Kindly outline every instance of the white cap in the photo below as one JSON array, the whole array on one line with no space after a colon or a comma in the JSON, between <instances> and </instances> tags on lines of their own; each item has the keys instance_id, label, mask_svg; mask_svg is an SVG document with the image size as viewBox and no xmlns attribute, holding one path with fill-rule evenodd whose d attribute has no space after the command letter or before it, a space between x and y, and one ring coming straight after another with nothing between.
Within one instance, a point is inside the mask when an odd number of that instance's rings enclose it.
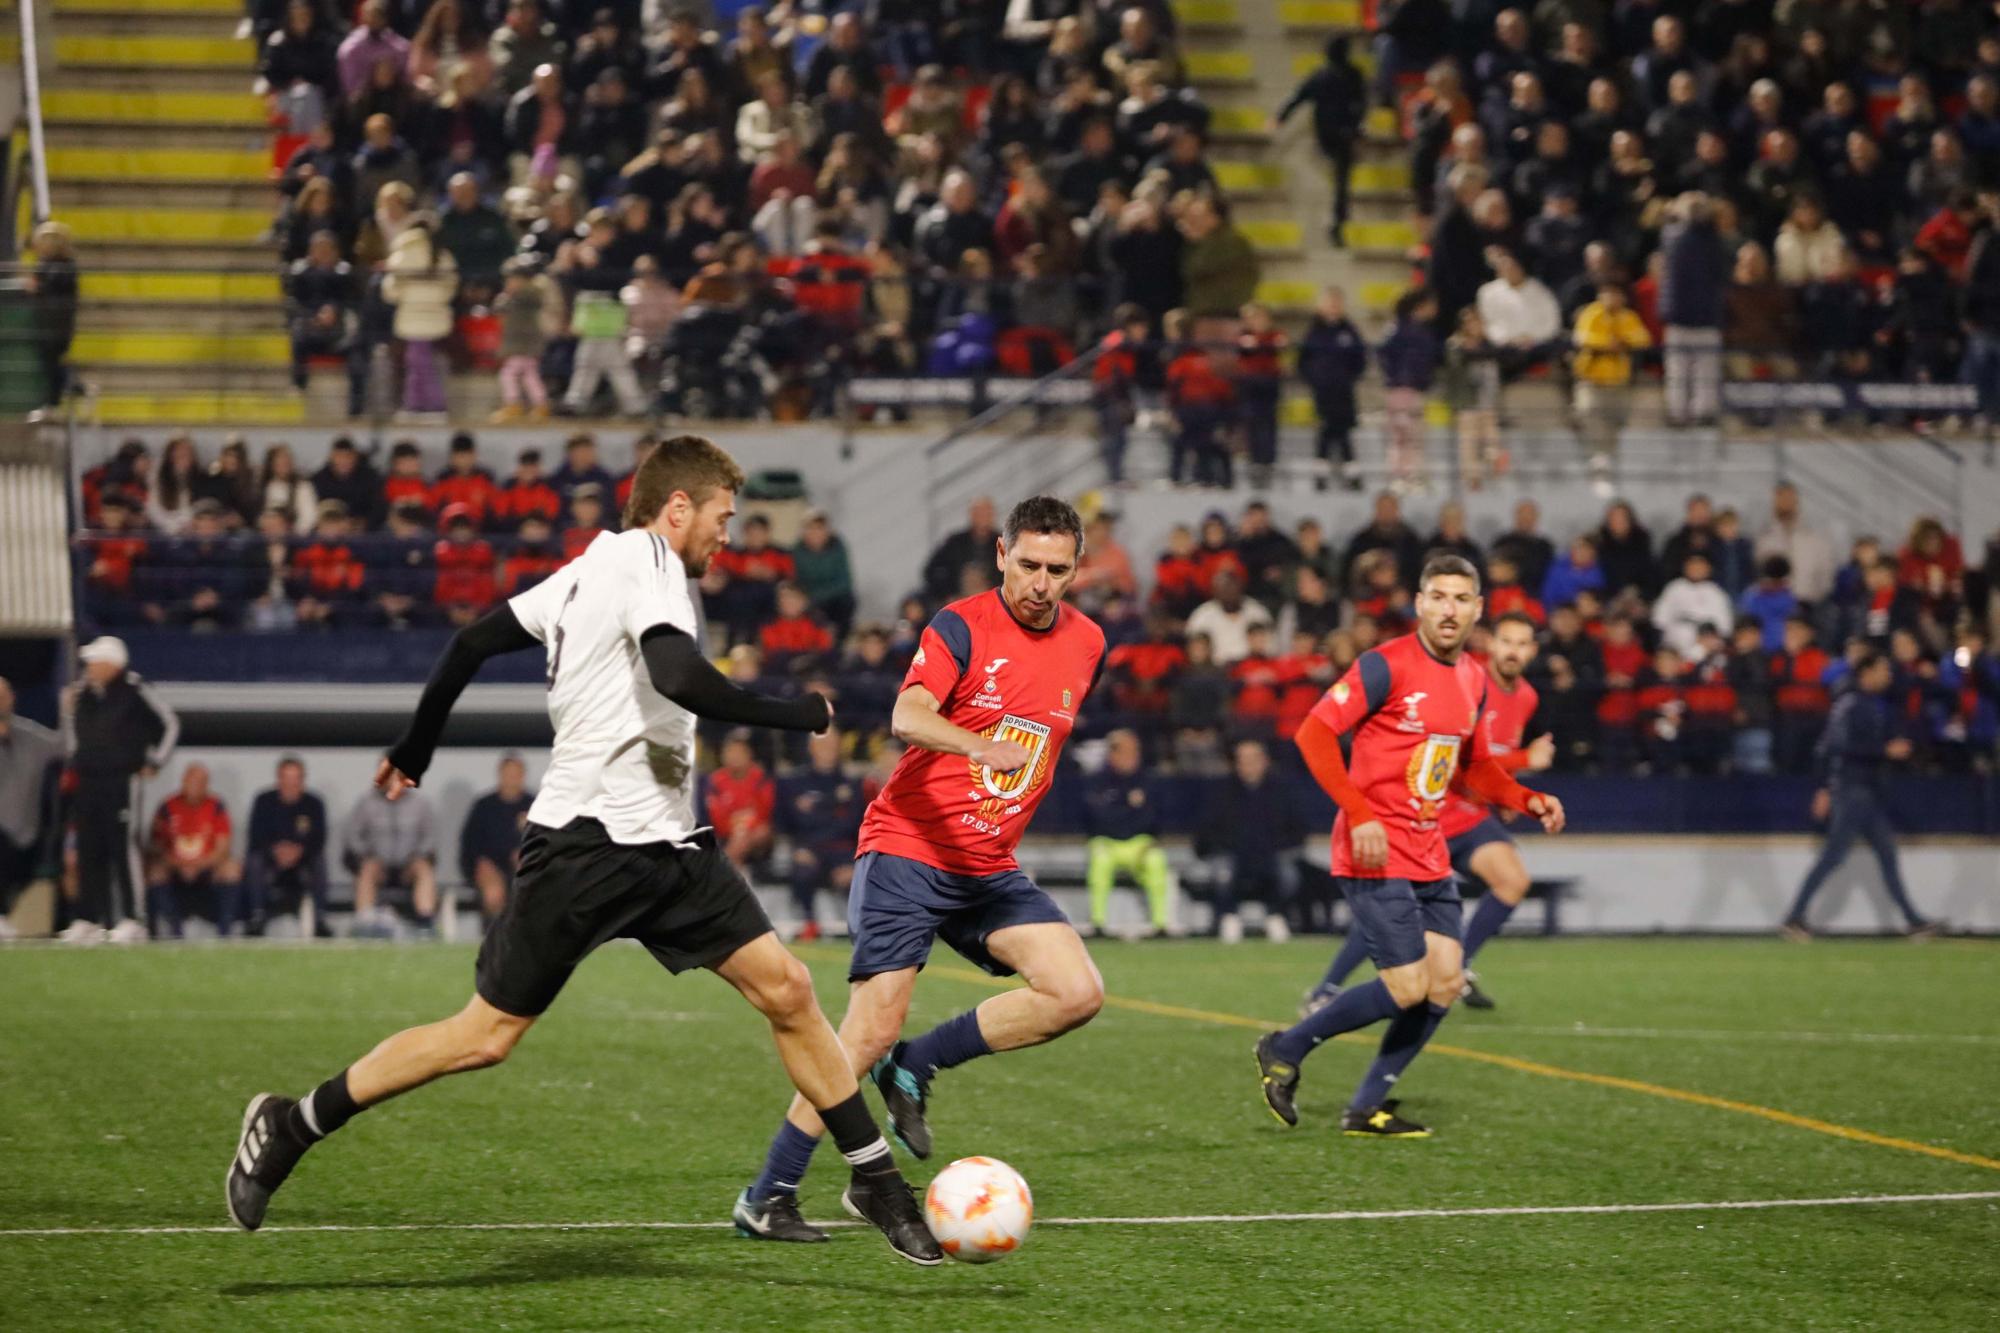
<instances>
[{"instance_id":1,"label":"white cap","mask_svg":"<svg viewBox=\"0 0 2000 1333\"><path fill-rule=\"evenodd\" d=\"M82 647L79 658L86 663L104 662L120 667L129 665L129 652L123 640L114 636L105 635L97 638Z\"/></svg>"}]
</instances>

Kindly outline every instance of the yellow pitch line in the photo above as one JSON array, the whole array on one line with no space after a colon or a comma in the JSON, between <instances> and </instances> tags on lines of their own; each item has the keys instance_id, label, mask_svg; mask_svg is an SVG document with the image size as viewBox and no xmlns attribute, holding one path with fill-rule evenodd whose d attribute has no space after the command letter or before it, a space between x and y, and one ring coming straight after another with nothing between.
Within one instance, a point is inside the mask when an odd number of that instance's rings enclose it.
<instances>
[{"instance_id":1,"label":"yellow pitch line","mask_svg":"<svg viewBox=\"0 0 2000 1333\"><path fill-rule=\"evenodd\" d=\"M1472 1060L1530 1074L1633 1092L1750 1116L1851 1141L1912 1152L1960 1164L2000 1171L2000 1160L1874 1132L1755 1104L1628 1078L1572 1069L1435 1041L1425 1049L1448 1056ZM1104 1003L1111 1007L1162 1017L1262 1031L1289 1026L1252 1017L1108 994ZM976 982L997 989L1010 989L1010 982L966 969L935 965L928 970L953 979Z\"/></svg>"}]
</instances>

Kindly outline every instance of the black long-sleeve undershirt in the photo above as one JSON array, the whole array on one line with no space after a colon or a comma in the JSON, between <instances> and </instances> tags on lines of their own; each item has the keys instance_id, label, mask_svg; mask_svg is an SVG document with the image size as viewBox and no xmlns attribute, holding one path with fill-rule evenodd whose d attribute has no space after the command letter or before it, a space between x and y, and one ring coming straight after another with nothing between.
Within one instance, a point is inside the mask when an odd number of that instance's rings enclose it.
<instances>
[{"instance_id":1,"label":"black long-sleeve undershirt","mask_svg":"<svg viewBox=\"0 0 2000 1333\"><path fill-rule=\"evenodd\" d=\"M453 706L482 664L491 657L539 646L540 641L523 627L509 605L503 602L477 621L456 633L433 669L410 722L402 737L389 749L386 757L395 769L414 782L421 779L429 765Z\"/></svg>"},{"instance_id":2,"label":"black long-sleeve undershirt","mask_svg":"<svg viewBox=\"0 0 2000 1333\"><path fill-rule=\"evenodd\" d=\"M791 701L749 692L729 680L704 657L690 635L675 627L661 623L644 632L640 644L652 686L664 697L702 718L725 722L804 731L823 731L831 721L830 706L822 696L812 693ZM541 644L521 623L505 602L455 635L435 666L404 735L386 753L392 766L411 780L420 780L430 764L453 705L487 659Z\"/></svg>"},{"instance_id":3,"label":"black long-sleeve undershirt","mask_svg":"<svg viewBox=\"0 0 2000 1333\"><path fill-rule=\"evenodd\" d=\"M822 731L830 724L831 714L826 698L813 692L796 699L781 699L748 691L728 679L703 655L690 635L675 626L660 624L646 631L640 642L652 685L661 695L700 717L716 721L803 731Z\"/></svg>"}]
</instances>

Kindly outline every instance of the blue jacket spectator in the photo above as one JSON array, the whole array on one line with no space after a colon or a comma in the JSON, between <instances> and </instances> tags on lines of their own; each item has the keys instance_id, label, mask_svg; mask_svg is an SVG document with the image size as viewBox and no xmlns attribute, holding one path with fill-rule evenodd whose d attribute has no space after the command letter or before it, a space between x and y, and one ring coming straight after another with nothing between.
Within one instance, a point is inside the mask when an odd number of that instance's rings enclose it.
<instances>
[{"instance_id":1,"label":"blue jacket spectator","mask_svg":"<svg viewBox=\"0 0 2000 1333\"><path fill-rule=\"evenodd\" d=\"M1731 275L1731 262L1712 218L1704 217L1667 226L1662 238L1665 269L1660 288L1659 316L1666 326L1684 328L1720 329L1723 322L1725 293Z\"/></svg>"},{"instance_id":2,"label":"blue jacket spectator","mask_svg":"<svg viewBox=\"0 0 2000 1333\"><path fill-rule=\"evenodd\" d=\"M1799 600L1787 582L1790 572L1789 562L1783 556L1772 556L1762 563L1759 581L1744 591L1738 601L1738 610L1760 624L1764 650L1774 654L1784 648L1784 625L1801 610Z\"/></svg>"},{"instance_id":3,"label":"blue jacket spectator","mask_svg":"<svg viewBox=\"0 0 2000 1333\"><path fill-rule=\"evenodd\" d=\"M257 794L250 811L243 871L249 934L261 934L273 907L275 893L282 912L296 911L308 899L315 905L314 933L325 938L333 934L327 921L325 852L328 838L328 817L321 797L305 788L305 764L295 756L286 755L278 761L275 788Z\"/></svg>"}]
</instances>

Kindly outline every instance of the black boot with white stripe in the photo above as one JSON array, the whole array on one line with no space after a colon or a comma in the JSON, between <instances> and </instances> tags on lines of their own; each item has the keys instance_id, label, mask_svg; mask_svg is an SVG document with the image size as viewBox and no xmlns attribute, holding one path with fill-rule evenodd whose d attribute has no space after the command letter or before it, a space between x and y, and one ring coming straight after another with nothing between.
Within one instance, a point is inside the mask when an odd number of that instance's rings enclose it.
<instances>
[{"instance_id":1,"label":"black boot with white stripe","mask_svg":"<svg viewBox=\"0 0 2000 1333\"><path fill-rule=\"evenodd\" d=\"M226 1195L230 1215L237 1225L252 1232L261 1226L271 1197L289 1175L310 1145L293 1132L288 1122L295 1099L268 1093L253 1098L245 1111L240 1139L227 1176Z\"/></svg>"}]
</instances>

